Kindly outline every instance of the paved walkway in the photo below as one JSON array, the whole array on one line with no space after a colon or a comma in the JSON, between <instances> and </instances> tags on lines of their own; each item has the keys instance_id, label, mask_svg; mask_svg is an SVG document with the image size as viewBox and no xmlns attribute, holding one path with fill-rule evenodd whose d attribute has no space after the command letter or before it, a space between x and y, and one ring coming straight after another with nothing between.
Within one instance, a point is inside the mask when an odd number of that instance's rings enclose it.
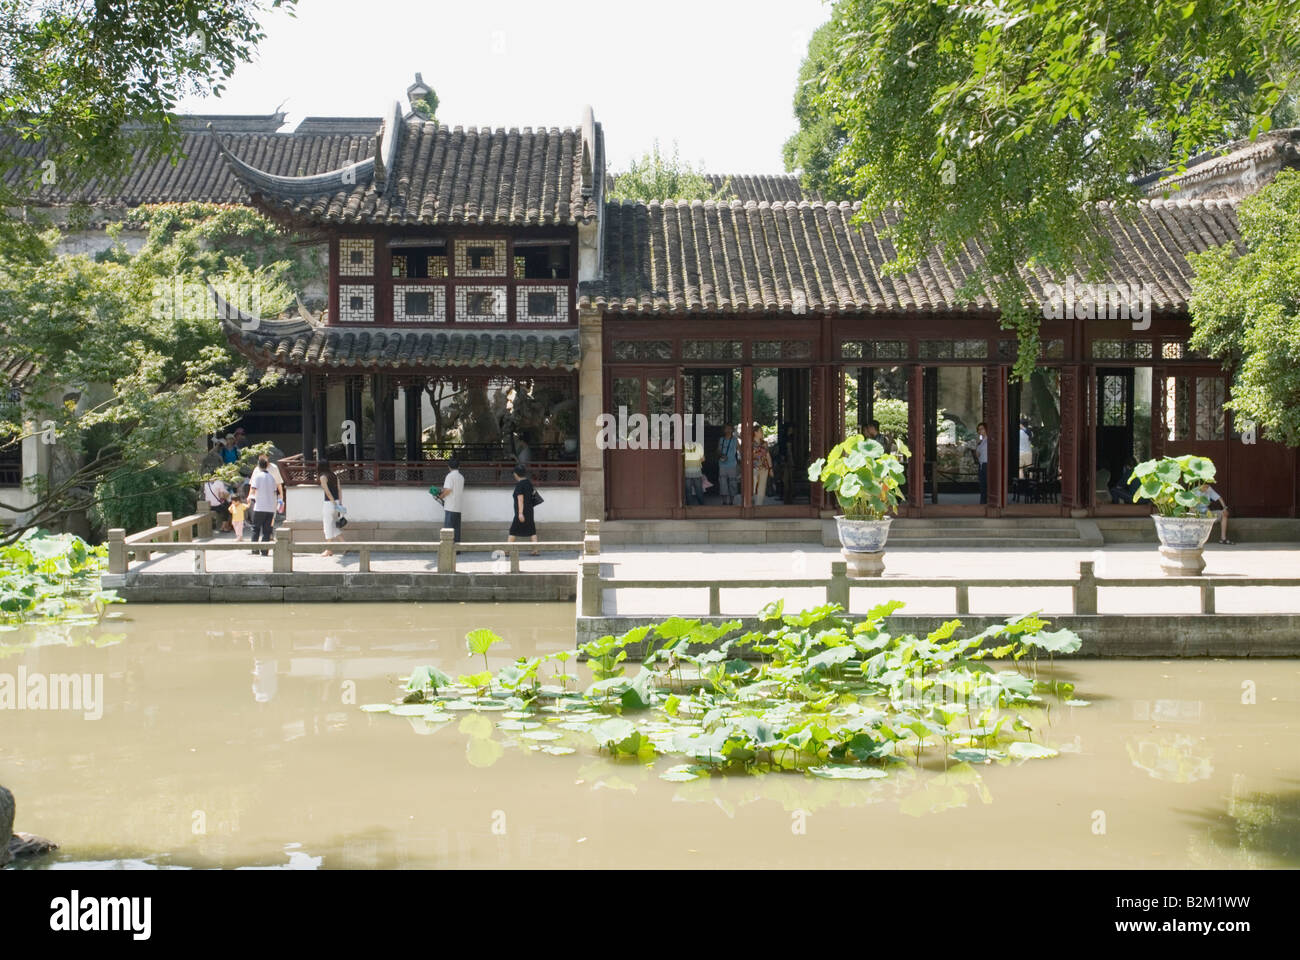
<instances>
[{"instance_id":1,"label":"paved walkway","mask_svg":"<svg viewBox=\"0 0 1300 960\"><path fill-rule=\"evenodd\" d=\"M891 548L886 552L886 576L852 587L850 609L859 613L886 599L905 600L908 614L949 614L956 608L953 590L890 587L891 577L1065 578L1077 574L1079 561L1093 560L1098 577L1161 577L1154 545L1122 544L1100 548L982 549ZM831 562L840 558L838 549L809 544L688 546L610 545L602 550L604 576L627 579L815 579L829 577ZM1248 577L1300 577L1300 548L1289 544L1241 544L1229 547L1211 544L1206 547L1206 574ZM1099 613L1181 614L1199 612L1199 595L1196 587L1110 588L1099 588ZM669 591L626 589L606 592L606 614L706 614L708 590L683 588ZM1048 613L1068 612L1071 596L1066 588L971 588L971 612L992 614L1041 610ZM1223 614L1300 613L1300 586L1219 589L1216 609ZM789 587L780 590L724 588L720 594L723 614L749 614L777 596L784 596L788 610L822 603L823 589ZM436 571L436 553L421 554L371 554L371 571L376 573ZM235 552L209 553L208 572L270 573L271 558ZM355 552L340 556L294 555L295 572L357 572L359 558ZM508 559L485 552L458 555L457 571L476 573L508 573ZM192 572L193 553L162 555L131 568L143 574ZM520 557L523 572L565 572L575 570L576 553Z\"/></svg>"}]
</instances>

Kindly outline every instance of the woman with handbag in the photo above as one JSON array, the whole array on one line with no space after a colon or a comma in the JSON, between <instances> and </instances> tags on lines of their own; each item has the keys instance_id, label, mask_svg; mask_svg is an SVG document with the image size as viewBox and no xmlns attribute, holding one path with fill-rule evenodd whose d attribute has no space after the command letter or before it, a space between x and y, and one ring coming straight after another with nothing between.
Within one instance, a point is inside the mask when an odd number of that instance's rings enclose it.
<instances>
[{"instance_id":1,"label":"woman with handbag","mask_svg":"<svg viewBox=\"0 0 1300 960\"><path fill-rule=\"evenodd\" d=\"M528 476L526 466L516 464L513 473L516 484L512 491L512 501L513 515L508 537L508 542L514 542L517 537L527 537L535 543L538 539L534 518L534 510L536 505L542 502L541 496L537 493ZM531 555L539 555L541 551L533 550Z\"/></svg>"},{"instance_id":2,"label":"woman with handbag","mask_svg":"<svg viewBox=\"0 0 1300 960\"><path fill-rule=\"evenodd\" d=\"M346 523L346 518L342 515L346 512L341 501L341 484L327 461L321 461L318 465L319 482L324 494L322 517L324 537L328 543L341 539L341 529ZM328 549L322 552L322 556L333 556L333 552Z\"/></svg>"}]
</instances>

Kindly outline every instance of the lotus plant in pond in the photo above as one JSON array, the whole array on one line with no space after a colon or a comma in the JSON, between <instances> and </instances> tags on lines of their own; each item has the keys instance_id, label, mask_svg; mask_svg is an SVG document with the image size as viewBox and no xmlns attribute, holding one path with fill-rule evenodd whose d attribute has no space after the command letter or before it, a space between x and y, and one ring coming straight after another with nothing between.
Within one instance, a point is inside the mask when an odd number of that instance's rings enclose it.
<instances>
[{"instance_id":1,"label":"lotus plant in pond","mask_svg":"<svg viewBox=\"0 0 1300 960\"><path fill-rule=\"evenodd\" d=\"M495 672L483 671L451 681L438 667L417 667L402 691L402 703L364 705L363 711L404 716L423 734L462 715L461 729L472 736L466 750L473 766L488 766L509 746L558 756L591 749L615 762L652 764L665 755L676 758L659 775L674 782L723 773L796 773L836 780L879 780L902 765L1013 762L1058 756L1050 741L1053 701L1072 707L1086 706L1070 684L1054 677L1053 656L1077 652L1081 640L1030 613L963 637L959 620L950 620L924 636L892 633L886 620L903 605L893 601L852 619L835 603L789 614L778 600L759 611L760 628L746 630L739 620L711 623L676 617L581 645L592 680L584 691L547 681L546 660L563 667L574 652L519 659ZM483 648L495 634L475 630L466 641L470 649ZM1039 653L1047 654L1048 673L1039 675Z\"/></svg>"}]
</instances>

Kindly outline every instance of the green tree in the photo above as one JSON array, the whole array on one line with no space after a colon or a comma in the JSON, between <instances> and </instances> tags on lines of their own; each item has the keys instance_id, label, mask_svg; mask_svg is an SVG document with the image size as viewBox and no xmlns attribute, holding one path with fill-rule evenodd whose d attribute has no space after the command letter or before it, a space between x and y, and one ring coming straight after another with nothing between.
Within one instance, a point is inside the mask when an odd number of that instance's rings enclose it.
<instances>
[{"instance_id":1,"label":"green tree","mask_svg":"<svg viewBox=\"0 0 1300 960\"><path fill-rule=\"evenodd\" d=\"M0 212L18 205L27 184L55 182L68 191L96 175L111 178L125 169L137 148L144 147L154 157L167 154L180 143L181 132L173 111L183 96L220 94L237 65L251 59L264 34L257 18L264 10L280 7L292 10L297 0L0 0L0 129L6 133L0 147ZM0 213L0 223L9 239L38 244L16 219ZM42 143L41 157L21 157L15 147L21 141Z\"/></svg>"},{"instance_id":2,"label":"green tree","mask_svg":"<svg viewBox=\"0 0 1300 960\"><path fill-rule=\"evenodd\" d=\"M1001 305L1003 324L1020 335L1016 375L1027 376L1038 352L1038 318L1023 272L1032 267L1063 277L1074 272L1096 279L1109 248L1091 220L1091 201L1134 198L1133 174L1175 164L1238 133L1261 131L1293 106L1300 50L1300 0L1003 0L995 4L942 4L909 0L839 0L834 9L833 50L810 115L835 118L847 134L829 173L864 203L863 220L889 212L898 271L913 267L933 249L952 262L977 241L984 255L964 294L983 286Z\"/></svg>"},{"instance_id":3,"label":"green tree","mask_svg":"<svg viewBox=\"0 0 1300 960\"><path fill-rule=\"evenodd\" d=\"M793 111L799 127L783 145L783 158L787 172L800 172L804 189L819 192L826 200L852 200L847 184L831 175L831 166L847 140L846 132L823 93L827 74L834 65L833 60L839 39L840 21L834 18L815 31L810 40L808 53L800 67L793 103Z\"/></svg>"},{"instance_id":4,"label":"green tree","mask_svg":"<svg viewBox=\"0 0 1300 960\"><path fill-rule=\"evenodd\" d=\"M120 244L99 257L57 255L58 231L41 234L39 255L14 256L0 247L0 336L6 361L29 368L20 388L0 405L0 448L34 437L57 448L58 461L34 483L38 502L8 534L15 537L31 526L62 526L72 516L91 509L96 517L133 515L129 497L156 499L167 484L190 491L197 478L190 467L208 435L223 429L245 409L252 390L247 363L229 349L206 284L241 292L242 308L260 317L271 316L292 305L298 276L310 268L288 257L305 255L260 215L248 209L187 204L134 210L124 225L149 231L143 247L132 256ZM18 510L20 504L0 502L0 506Z\"/></svg>"},{"instance_id":5,"label":"green tree","mask_svg":"<svg viewBox=\"0 0 1300 960\"><path fill-rule=\"evenodd\" d=\"M1235 369L1232 398L1227 404L1241 419L1253 420L1273 438L1292 446L1300 446L1300 171L1283 170L1259 192L1242 200L1238 209L1239 228L1247 250L1238 256L1230 244L1190 257L1195 268L1190 306L1194 331L1190 346L1230 364Z\"/></svg>"},{"instance_id":6,"label":"green tree","mask_svg":"<svg viewBox=\"0 0 1300 960\"><path fill-rule=\"evenodd\" d=\"M638 160L631 161L628 171L615 174L607 197L612 200L655 201L701 200L706 201L721 201L733 199L729 178L716 188L702 169L697 170L680 158L676 144L670 158L661 153L659 143L655 140L653 147Z\"/></svg>"}]
</instances>

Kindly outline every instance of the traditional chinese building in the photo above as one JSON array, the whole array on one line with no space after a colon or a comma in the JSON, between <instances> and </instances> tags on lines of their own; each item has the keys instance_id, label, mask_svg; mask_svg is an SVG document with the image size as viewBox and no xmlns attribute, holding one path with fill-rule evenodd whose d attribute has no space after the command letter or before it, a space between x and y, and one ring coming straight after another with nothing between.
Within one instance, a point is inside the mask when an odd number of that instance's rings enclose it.
<instances>
[{"instance_id":1,"label":"traditional chinese building","mask_svg":"<svg viewBox=\"0 0 1300 960\"><path fill-rule=\"evenodd\" d=\"M843 436L877 420L887 440L907 442L907 516L1143 516L1150 508L1123 502L1130 465L1160 454L1201 453L1218 464L1220 491L1239 516L1295 517L1300 486L1297 456L1225 410L1230 373L1189 349L1190 253L1239 242L1236 204L1285 166L1299 166L1297 131L1282 131L1196 158L1184 172L1141 180L1150 197L1127 211L1100 203L1096 213L1114 248L1103 278L1026 276L1043 309L1040 366L1025 383L1010 378L1017 347L989 296L958 296L982 256L976 243L953 265L931 256L910 273L886 273L894 252L882 221L855 224L856 206L810 197L791 176L715 177L725 201L648 203L609 201L602 129L588 109L573 129L452 129L395 106L360 137L356 120L315 118L292 135L216 130L159 183L225 190L330 251L318 309L279 319L227 318L230 342L257 365L285 372L297 393L291 480L291 515L319 523L314 461L329 456L349 484L356 514L428 524L436 518L426 490L457 455L469 480L467 519L499 520L511 466L525 458L548 499L538 521L564 526L591 517L616 520L818 518L835 512L806 476L807 465ZM741 478L752 478L753 425L758 425L773 457L770 477L726 506L712 487L701 504L686 505L680 422L699 416L704 419L705 476L717 484L717 445L725 424L741 426ZM988 427L987 489L982 504L973 452L977 425ZM635 414L660 423L657 444L644 444L625 424ZM602 413L621 423L612 443L597 444Z\"/></svg>"}]
</instances>

